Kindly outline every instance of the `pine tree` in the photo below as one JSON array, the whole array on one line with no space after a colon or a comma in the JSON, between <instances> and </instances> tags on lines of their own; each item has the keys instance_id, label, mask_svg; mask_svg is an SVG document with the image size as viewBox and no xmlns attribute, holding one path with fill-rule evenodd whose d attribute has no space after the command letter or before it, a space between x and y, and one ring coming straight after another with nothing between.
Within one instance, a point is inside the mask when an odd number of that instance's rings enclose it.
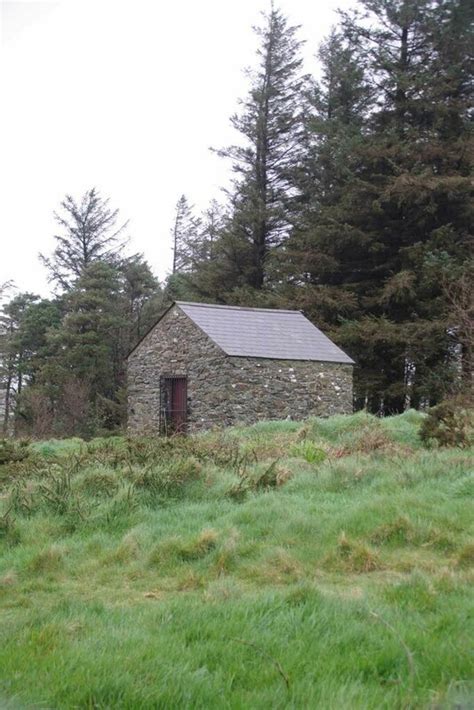
<instances>
[{"instance_id":1,"label":"pine tree","mask_svg":"<svg viewBox=\"0 0 474 710\"><path fill-rule=\"evenodd\" d=\"M135 344L151 324L147 312L147 306L152 299L163 297L159 282L153 274L148 263L141 254L136 254L123 260L120 268L120 272L123 283L124 311L128 314L129 326L128 342L126 346L128 351Z\"/></svg>"},{"instance_id":2,"label":"pine tree","mask_svg":"<svg viewBox=\"0 0 474 710\"><path fill-rule=\"evenodd\" d=\"M193 270L197 258L196 249L198 242L200 224L200 220L193 213L194 206L190 205L184 193L179 199L176 205L175 216L172 231L173 255L172 274L182 274Z\"/></svg>"},{"instance_id":3,"label":"pine tree","mask_svg":"<svg viewBox=\"0 0 474 710\"><path fill-rule=\"evenodd\" d=\"M66 297L65 304L66 313L63 319L61 330L54 334L55 342L62 342L66 347L61 357L63 367L88 380L95 393L112 398L117 380L117 374L123 371L123 366L119 359L121 354L120 334L125 325L126 314L120 309L120 279L118 271L112 266L103 262L97 262L88 266L74 288Z\"/></svg>"},{"instance_id":4,"label":"pine tree","mask_svg":"<svg viewBox=\"0 0 474 710\"><path fill-rule=\"evenodd\" d=\"M268 260L273 251L284 242L288 231L295 194L294 171L300 158L302 136L303 96L306 79L302 74L301 43L296 37L298 28L289 25L282 12L272 6L270 12L264 15L263 26L254 29L260 41L257 69L248 71L250 89L247 98L241 102L241 111L232 117L231 122L245 142L217 152L231 161L235 177L231 204L233 215L229 224L223 249L229 260L234 262L233 268L236 285L247 285L259 290L263 288L268 271Z\"/></svg>"},{"instance_id":5,"label":"pine tree","mask_svg":"<svg viewBox=\"0 0 474 710\"><path fill-rule=\"evenodd\" d=\"M5 408L3 424L4 432L8 431L10 417L15 401L20 397L23 388L25 371L27 367L28 356L25 350L25 345L22 335L22 324L25 313L31 305L38 301L39 296L31 293L20 293L12 298L8 303L4 304L0 318L0 326L2 333L2 377L5 394Z\"/></svg>"},{"instance_id":6,"label":"pine tree","mask_svg":"<svg viewBox=\"0 0 474 710\"><path fill-rule=\"evenodd\" d=\"M97 261L90 264L64 297L64 315L59 327L49 333L48 344L51 354L43 363L38 379L50 399L55 415L55 425L60 432L66 419L70 420L67 411L73 404L76 395L84 400L83 410L82 433L92 434L97 427L117 425L122 415L117 398L120 389L125 384L124 360L128 339L128 320L124 302L119 269L109 263Z\"/></svg>"},{"instance_id":7,"label":"pine tree","mask_svg":"<svg viewBox=\"0 0 474 710\"><path fill-rule=\"evenodd\" d=\"M225 217L225 210L214 198L201 216L199 235L195 251L197 263L206 263L216 261L218 254L218 241L223 228Z\"/></svg>"},{"instance_id":8,"label":"pine tree","mask_svg":"<svg viewBox=\"0 0 474 710\"><path fill-rule=\"evenodd\" d=\"M225 302L225 295L232 286L234 280L226 276L229 263L225 250L226 238L226 226L228 222L228 216L225 208L214 199L198 220L194 219L194 228L191 232L192 238L187 241L188 269L174 274L169 278L166 291L166 295L169 300L201 300L219 302Z\"/></svg>"},{"instance_id":9,"label":"pine tree","mask_svg":"<svg viewBox=\"0 0 474 710\"><path fill-rule=\"evenodd\" d=\"M344 236L338 217L340 204L348 187L357 179L361 164L360 149L364 139L364 128L371 105L372 90L367 81L365 63L361 61L357 46L334 29L330 36L320 47L321 79L313 85L310 97L310 108L305 119L305 157L299 172L299 188L302 195L299 212L287 244L281 254L280 272L290 285L289 293L321 323L335 323L341 314L347 315L353 311L354 299L342 292L340 287L349 276L344 271L341 255L343 249L348 256L350 242L343 246ZM366 258L353 249L353 257L361 262ZM292 291L291 286L304 287Z\"/></svg>"},{"instance_id":10,"label":"pine tree","mask_svg":"<svg viewBox=\"0 0 474 710\"><path fill-rule=\"evenodd\" d=\"M359 403L365 403L374 411L395 411L443 396L455 371L452 359L453 350L445 316L445 302L434 264L443 253L459 263L469 254L470 190L467 161L467 110L465 86L468 82L467 68L460 52L451 57L449 66L444 58L452 43L453 21L458 25L461 48L466 45L454 4L461 13L461 2L446 5L428 1L366 0L360 3L363 11L343 16L342 31L346 40L358 45L363 56L359 60L361 67L368 56L368 73L374 99L356 155L354 178L345 184L336 203L319 213L315 229L320 232L319 244L333 242L333 249L321 248L322 258L333 257L321 281L327 285L335 275L341 288L341 300L351 299L349 312L336 337L354 354L361 364L356 381ZM453 101L453 75L458 93Z\"/></svg>"},{"instance_id":11,"label":"pine tree","mask_svg":"<svg viewBox=\"0 0 474 710\"><path fill-rule=\"evenodd\" d=\"M156 318L163 306L163 294L148 265L140 255L134 255L117 265L98 261L92 262L63 296L52 300L42 299L33 294L19 294L5 304L0 319L0 341L1 351L0 384L6 391L6 414L4 426L8 428L14 403L16 426L27 433L44 436L53 434L93 434L96 427L104 425L115 426L123 421L122 390L124 383L124 358L131 347Z\"/></svg>"},{"instance_id":12,"label":"pine tree","mask_svg":"<svg viewBox=\"0 0 474 710\"><path fill-rule=\"evenodd\" d=\"M59 287L68 290L90 264L99 261L116 262L125 244L124 233L128 223L117 226L117 222L119 211L110 209L108 199L103 199L95 188L86 192L79 203L69 194L61 203L62 213L55 213L55 218L63 233L55 236L57 246L50 258L40 254L40 259L48 270L50 280Z\"/></svg>"}]
</instances>

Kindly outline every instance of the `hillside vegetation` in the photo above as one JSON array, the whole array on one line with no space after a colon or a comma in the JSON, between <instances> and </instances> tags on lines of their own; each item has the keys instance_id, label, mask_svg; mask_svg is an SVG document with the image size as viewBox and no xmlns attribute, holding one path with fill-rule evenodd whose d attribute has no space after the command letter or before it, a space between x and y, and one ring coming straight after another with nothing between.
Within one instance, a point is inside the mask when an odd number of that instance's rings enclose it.
<instances>
[{"instance_id":1,"label":"hillside vegetation","mask_svg":"<svg viewBox=\"0 0 474 710\"><path fill-rule=\"evenodd\" d=\"M77 439L30 444L16 461L0 466L0 703L1 707L96 708L469 708L474 700L472 680L472 591L474 554L472 449L424 449L418 437L421 414L411 412L382 420L363 414L302 422L270 422L182 439L156 440L97 439L87 443Z\"/></svg>"}]
</instances>

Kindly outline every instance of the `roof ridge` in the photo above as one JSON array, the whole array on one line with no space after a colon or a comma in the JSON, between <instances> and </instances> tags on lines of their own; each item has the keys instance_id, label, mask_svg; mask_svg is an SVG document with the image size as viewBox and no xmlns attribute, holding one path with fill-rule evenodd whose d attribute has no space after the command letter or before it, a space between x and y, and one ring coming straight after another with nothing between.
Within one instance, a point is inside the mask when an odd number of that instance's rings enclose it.
<instances>
[{"instance_id":1,"label":"roof ridge","mask_svg":"<svg viewBox=\"0 0 474 710\"><path fill-rule=\"evenodd\" d=\"M196 302L179 301L175 301L175 304L179 306L183 305L188 306L204 307L209 308L245 311L253 311L281 313L302 314L302 311L298 309L289 309L267 308L257 307L235 306L224 304L216 304Z\"/></svg>"}]
</instances>

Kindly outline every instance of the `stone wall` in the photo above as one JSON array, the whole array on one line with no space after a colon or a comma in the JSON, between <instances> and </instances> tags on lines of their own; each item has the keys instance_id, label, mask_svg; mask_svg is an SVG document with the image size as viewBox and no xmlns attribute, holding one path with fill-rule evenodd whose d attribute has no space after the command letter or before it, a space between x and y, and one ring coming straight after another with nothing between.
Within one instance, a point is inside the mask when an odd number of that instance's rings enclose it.
<instances>
[{"instance_id":1,"label":"stone wall","mask_svg":"<svg viewBox=\"0 0 474 710\"><path fill-rule=\"evenodd\" d=\"M310 416L325 416L352 413L353 409L352 390L352 365L309 361L287 361L258 358L229 357L233 367L231 388L232 392L234 421L249 423L264 419L300 419Z\"/></svg>"},{"instance_id":2,"label":"stone wall","mask_svg":"<svg viewBox=\"0 0 474 710\"><path fill-rule=\"evenodd\" d=\"M195 431L238 423L251 423L264 419L304 418L310 416L352 412L352 365L306 361L284 361L260 358L228 357L177 306L173 306L131 354L128 361L128 428L131 433L159 432L160 375L188 376L188 431Z\"/></svg>"},{"instance_id":3,"label":"stone wall","mask_svg":"<svg viewBox=\"0 0 474 710\"><path fill-rule=\"evenodd\" d=\"M229 377L230 365L226 356L177 306L173 306L130 355L128 361L127 387L128 393L128 430L132 433L159 432L160 414L160 375L187 376L188 414L188 427L190 431L232 424L230 405Z\"/></svg>"}]
</instances>

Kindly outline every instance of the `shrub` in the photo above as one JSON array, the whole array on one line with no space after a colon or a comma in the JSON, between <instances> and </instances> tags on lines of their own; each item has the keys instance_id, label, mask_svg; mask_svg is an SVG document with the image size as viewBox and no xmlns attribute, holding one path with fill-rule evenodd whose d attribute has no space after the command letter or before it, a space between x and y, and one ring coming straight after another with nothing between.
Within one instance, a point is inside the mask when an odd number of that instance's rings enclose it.
<instances>
[{"instance_id":1,"label":"shrub","mask_svg":"<svg viewBox=\"0 0 474 710\"><path fill-rule=\"evenodd\" d=\"M172 461L164 466L152 466L137 474L133 480L134 485L139 489L144 489L155 495L169 496L173 497L182 495L186 486L199 478L202 468L200 463L193 456Z\"/></svg>"},{"instance_id":2,"label":"shrub","mask_svg":"<svg viewBox=\"0 0 474 710\"><path fill-rule=\"evenodd\" d=\"M36 511L39 505L38 496L35 495L37 488L36 484L26 481L15 481L9 492L8 503L10 507L15 513L27 516Z\"/></svg>"},{"instance_id":3,"label":"shrub","mask_svg":"<svg viewBox=\"0 0 474 710\"><path fill-rule=\"evenodd\" d=\"M239 478L241 479L228 490L227 495L235 502L242 502L247 496L251 489L251 484L249 478L246 476Z\"/></svg>"},{"instance_id":4,"label":"shrub","mask_svg":"<svg viewBox=\"0 0 474 710\"><path fill-rule=\"evenodd\" d=\"M316 464L321 463L326 460L327 456L326 452L322 449L318 447L310 440L304 440L294 445L291 450L291 455L302 458L310 464Z\"/></svg>"},{"instance_id":5,"label":"shrub","mask_svg":"<svg viewBox=\"0 0 474 710\"><path fill-rule=\"evenodd\" d=\"M28 442L25 440L17 441L6 439L0 439L0 465L8 464L9 463L22 460L28 457L30 452L29 453Z\"/></svg>"},{"instance_id":6,"label":"shrub","mask_svg":"<svg viewBox=\"0 0 474 710\"><path fill-rule=\"evenodd\" d=\"M117 528L127 527L129 524L128 517L138 508L139 502L135 493L135 489L133 485L122 486L111 500L105 509L105 519L108 526L113 526ZM100 520L103 513L103 508L95 522L100 524Z\"/></svg>"},{"instance_id":7,"label":"shrub","mask_svg":"<svg viewBox=\"0 0 474 710\"><path fill-rule=\"evenodd\" d=\"M256 490L263 489L268 489L277 487L278 483L278 476L279 470L277 466L278 462L277 460L271 463L256 480L254 485Z\"/></svg>"},{"instance_id":8,"label":"shrub","mask_svg":"<svg viewBox=\"0 0 474 710\"><path fill-rule=\"evenodd\" d=\"M116 492L119 486L119 481L114 471L109 470L99 465L88 470L84 473L80 482L80 489L89 495L98 496L113 496Z\"/></svg>"},{"instance_id":9,"label":"shrub","mask_svg":"<svg viewBox=\"0 0 474 710\"><path fill-rule=\"evenodd\" d=\"M18 541L18 532L16 526L16 522L14 518L11 514L11 507L2 514L0 514L0 540L4 540L11 543Z\"/></svg>"},{"instance_id":10,"label":"shrub","mask_svg":"<svg viewBox=\"0 0 474 710\"><path fill-rule=\"evenodd\" d=\"M284 485L291 477L291 471L278 465L278 458L269 464L257 464L250 468L244 468L240 470L238 474L239 478L238 482L231 487L227 492L228 496L237 502L243 501L249 492L266 491Z\"/></svg>"},{"instance_id":11,"label":"shrub","mask_svg":"<svg viewBox=\"0 0 474 710\"><path fill-rule=\"evenodd\" d=\"M445 401L430 409L420 429L420 437L425 446L431 446L434 442L439 446L464 448L472 444L474 440L473 433L474 426L473 417L473 411L466 406L461 400L455 399Z\"/></svg>"},{"instance_id":12,"label":"shrub","mask_svg":"<svg viewBox=\"0 0 474 710\"><path fill-rule=\"evenodd\" d=\"M42 500L50 510L58 514L64 514L69 510L73 501L75 501L75 495L72 486L71 476L68 471L63 471L58 467L57 471L52 469L39 485L38 492Z\"/></svg>"},{"instance_id":13,"label":"shrub","mask_svg":"<svg viewBox=\"0 0 474 710\"><path fill-rule=\"evenodd\" d=\"M41 510L49 512L63 517L64 524L72 531L79 523L84 521L84 499L74 489L72 472L63 468L57 464L52 464L48 468L38 469L36 479L29 479L21 478L15 482L10 491L9 501L13 511L24 516L30 516Z\"/></svg>"}]
</instances>

